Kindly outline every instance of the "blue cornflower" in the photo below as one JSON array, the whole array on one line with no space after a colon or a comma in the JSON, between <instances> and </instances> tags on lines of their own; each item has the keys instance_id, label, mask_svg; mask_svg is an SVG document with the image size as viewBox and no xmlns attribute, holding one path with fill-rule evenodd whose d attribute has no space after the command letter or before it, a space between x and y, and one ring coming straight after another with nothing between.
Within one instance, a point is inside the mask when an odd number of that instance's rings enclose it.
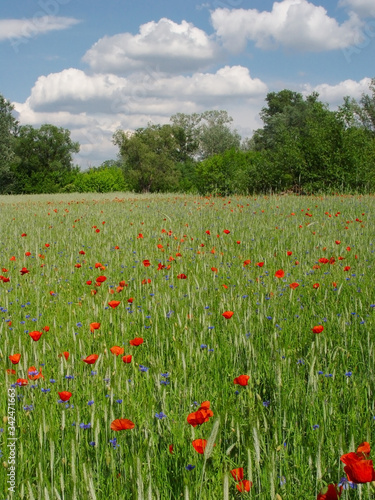
<instances>
[{"instance_id":1,"label":"blue cornflower","mask_svg":"<svg viewBox=\"0 0 375 500\"><path fill-rule=\"evenodd\" d=\"M351 371L347 372L344 374L348 377L351 377L352 373Z\"/></svg>"},{"instance_id":2,"label":"blue cornflower","mask_svg":"<svg viewBox=\"0 0 375 500\"><path fill-rule=\"evenodd\" d=\"M357 489L357 484L354 483L350 481L345 477L342 477L340 480L339 484L338 482L338 487L342 487L344 491L349 489L349 487L353 489Z\"/></svg>"},{"instance_id":3,"label":"blue cornflower","mask_svg":"<svg viewBox=\"0 0 375 500\"><path fill-rule=\"evenodd\" d=\"M139 365L139 370L143 372L147 372L149 369L148 367L141 365Z\"/></svg>"},{"instance_id":4,"label":"blue cornflower","mask_svg":"<svg viewBox=\"0 0 375 500\"><path fill-rule=\"evenodd\" d=\"M94 441L90 441L92 442L89 442L89 445L94 447L96 444Z\"/></svg>"},{"instance_id":5,"label":"blue cornflower","mask_svg":"<svg viewBox=\"0 0 375 500\"><path fill-rule=\"evenodd\" d=\"M120 446L117 442L117 438L113 438L115 439L109 440L109 442L113 447L115 449L119 447Z\"/></svg>"},{"instance_id":6,"label":"blue cornflower","mask_svg":"<svg viewBox=\"0 0 375 500\"><path fill-rule=\"evenodd\" d=\"M90 429L91 427L91 423L86 424L82 423L79 425L81 429Z\"/></svg>"},{"instance_id":7,"label":"blue cornflower","mask_svg":"<svg viewBox=\"0 0 375 500\"><path fill-rule=\"evenodd\" d=\"M42 388L41 391L43 393L47 393L51 391L51 389L49 388L45 388L47 389Z\"/></svg>"},{"instance_id":8,"label":"blue cornflower","mask_svg":"<svg viewBox=\"0 0 375 500\"><path fill-rule=\"evenodd\" d=\"M268 408L270 404L270 401L265 401L261 404L263 404L263 406Z\"/></svg>"},{"instance_id":9,"label":"blue cornflower","mask_svg":"<svg viewBox=\"0 0 375 500\"><path fill-rule=\"evenodd\" d=\"M97 375L97 372L95 371L91 371L91 376L93 376Z\"/></svg>"},{"instance_id":10,"label":"blue cornflower","mask_svg":"<svg viewBox=\"0 0 375 500\"><path fill-rule=\"evenodd\" d=\"M167 417L167 415L162 412L158 413L157 414L156 412L155 417L161 420L162 419Z\"/></svg>"},{"instance_id":11,"label":"blue cornflower","mask_svg":"<svg viewBox=\"0 0 375 500\"><path fill-rule=\"evenodd\" d=\"M93 400L89 400L87 404L90 406L91 406L95 403L94 402Z\"/></svg>"},{"instance_id":12,"label":"blue cornflower","mask_svg":"<svg viewBox=\"0 0 375 500\"><path fill-rule=\"evenodd\" d=\"M202 344L201 343L200 348L203 349L207 348L207 345L206 344Z\"/></svg>"},{"instance_id":13,"label":"blue cornflower","mask_svg":"<svg viewBox=\"0 0 375 500\"><path fill-rule=\"evenodd\" d=\"M162 373L161 376L165 378L168 378L170 376L169 373Z\"/></svg>"},{"instance_id":14,"label":"blue cornflower","mask_svg":"<svg viewBox=\"0 0 375 500\"><path fill-rule=\"evenodd\" d=\"M313 430L315 430L319 428L319 426L320 425L316 424L314 425L313 426Z\"/></svg>"},{"instance_id":15,"label":"blue cornflower","mask_svg":"<svg viewBox=\"0 0 375 500\"><path fill-rule=\"evenodd\" d=\"M22 408L26 411L32 411L34 409L33 405L27 405Z\"/></svg>"},{"instance_id":16,"label":"blue cornflower","mask_svg":"<svg viewBox=\"0 0 375 500\"><path fill-rule=\"evenodd\" d=\"M118 399L114 401L117 403L120 404L124 401L122 399ZM108 396L109 398L109 395Z\"/></svg>"},{"instance_id":17,"label":"blue cornflower","mask_svg":"<svg viewBox=\"0 0 375 500\"><path fill-rule=\"evenodd\" d=\"M184 468L189 471L193 470L196 466L192 465L193 464L189 464Z\"/></svg>"},{"instance_id":18,"label":"blue cornflower","mask_svg":"<svg viewBox=\"0 0 375 500\"><path fill-rule=\"evenodd\" d=\"M168 380L161 380L160 383L162 385L169 385L170 383L170 381Z\"/></svg>"},{"instance_id":19,"label":"blue cornflower","mask_svg":"<svg viewBox=\"0 0 375 500\"><path fill-rule=\"evenodd\" d=\"M50 379L50 383L54 383L57 381L54 379Z\"/></svg>"}]
</instances>

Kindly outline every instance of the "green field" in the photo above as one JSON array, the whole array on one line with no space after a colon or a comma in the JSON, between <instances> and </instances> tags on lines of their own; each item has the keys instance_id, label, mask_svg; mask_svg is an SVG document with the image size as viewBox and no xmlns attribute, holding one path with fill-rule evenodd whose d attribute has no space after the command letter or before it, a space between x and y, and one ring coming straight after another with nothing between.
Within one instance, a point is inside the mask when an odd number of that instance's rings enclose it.
<instances>
[{"instance_id":1,"label":"green field","mask_svg":"<svg viewBox=\"0 0 375 500\"><path fill-rule=\"evenodd\" d=\"M138 195L118 193L105 195L55 195L0 197L0 313L1 448L0 499L130 499L316 499L321 488L346 476L339 456L353 451L364 441L375 444L374 270L375 202L374 196L289 196L213 198L182 195ZM207 400L214 415L194 428L186 418ZM341 499L375 499L369 483L343 491ZM249 492L239 492L230 470L243 467L245 480L253 482ZM15 493L10 492L10 446L15 442ZM115 419L130 419L135 428L115 432L110 425ZM204 454L197 453L191 443L197 439L209 440ZM233 383L239 375L249 375L247 386ZM82 361L93 353L99 356L94 365ZM15 392L14 409L6 394L9 387ZM62 403L58 392L72 392L70 399ZM8 356L21 353L19 364L12 364ZM34 342L28 333L42 331L40 339ZM114 345L124 349L118 356L109 351ZM129 345L133 338L144 338L140 346ZM323 325L323 332L314 335L313 327ZM133 355L130 363L122 362L123 355ZM113 300L121 302L114 309L107 304ZM25 379L27 386L16 385L17 379ZM11 436L14 415L16 442ZM234 314L227 320L222 314L230 310ZM90 328L91 323L100 323L99 329Z\"/></svg>"}]
</instances>

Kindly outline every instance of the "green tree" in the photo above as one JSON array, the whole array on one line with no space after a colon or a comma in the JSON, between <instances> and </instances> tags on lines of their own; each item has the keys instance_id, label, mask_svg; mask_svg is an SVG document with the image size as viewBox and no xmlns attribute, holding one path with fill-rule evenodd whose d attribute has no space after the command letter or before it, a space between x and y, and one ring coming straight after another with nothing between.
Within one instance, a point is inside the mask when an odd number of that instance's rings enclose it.
<instances>
[{"instance_id":1,"label":"green tree","mask_svg":"<svg viewBox=\"0 0 375 500\"><path fill-rule=\"evenodd\" d=\"M73 166L72 159L72 154L79 152L79 144L71 140L69 130L61 128L48 124L44 124L38 129L28 125L20 127L18 136L15 142L14 150L16 157L12 166L15 178L16 193L52 193L61 191L66 185L72 183L79 169Z\"/></svg>"},{"instance_id":2,"label":"green tree","mask_svg":"<svg viewBox=\"0 0 375 500\"><path fill-rule=\"evenodd\" d=\"M13 179L12 171L10 167L15 155L14 152L14 140L18 130L18 122L14 117L12 113L14 108L9 101L7 101L0 93L0 193L6 193L12 191Z\"/></svg>"},{"instance_id":3,"label":"green tree","mask_svg":"<svg viewBox=\"0 0 375 500\"><path fill-rule=\"evenodd\" d=\"M134 133L125 132L120 130L115 133L113 139L114 144L119 145L119 153L123 161L123 165L125 180L130 189L139 192L173 191L178 189L180 176L178 168L176 166L181 159L180 128L169 125L150 125L146 128L137 129Z\"/></svg>"},{"instance_id":4,"label":"green tree","mask_svg":"<svg viewBox=\"0 0 375 500\"><path fill-rule=\"evenodd\" d=\"M109 161L103 163L100 167L96 167L92 168L87 171L81 172L76 176L73 186L69 185L69 191L73 191L85 193L86 192L95 192L100 193L113 192L126 191L127 187L122 170L115 162Z\"/></svg>"}]
</instances>

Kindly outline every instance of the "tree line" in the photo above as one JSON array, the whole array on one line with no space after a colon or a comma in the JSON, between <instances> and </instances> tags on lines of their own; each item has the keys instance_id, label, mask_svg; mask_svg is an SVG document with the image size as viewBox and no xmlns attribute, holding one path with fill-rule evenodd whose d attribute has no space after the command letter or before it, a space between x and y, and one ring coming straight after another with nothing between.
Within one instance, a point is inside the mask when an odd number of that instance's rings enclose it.
<instances>
[{"instance_id":1,"label":"tree line","mask_svg":"<svg viewBox=\"0 0 375 500\"><path fill-rule=\"evenodd\" d=\"M172 116L168 125L150 125L131 132L119 130L113 135L113 143L118 146L118 159L105 161L101 166L82 171L73 164L73 154L79 152L79 144L71 140L69 130L46 124L37 129L28 125L20 126L12 114L13 106L0 94L0 193L108 192L113 191L156 192L189 192L203 194L244 194L291 191L301 193L324 192L373 192L375 188L375 77L369 87L369 93L356 100L347 96L337 111L331 111L326 104L320 101L317 92L305 97L301 94L287 89L268 93L260 115L264 126L255 131L251 138L242 140L237 131L232 129L232 119L225 110L214 110L190 114L178 113Z\"/></svg>"}]
</instances>

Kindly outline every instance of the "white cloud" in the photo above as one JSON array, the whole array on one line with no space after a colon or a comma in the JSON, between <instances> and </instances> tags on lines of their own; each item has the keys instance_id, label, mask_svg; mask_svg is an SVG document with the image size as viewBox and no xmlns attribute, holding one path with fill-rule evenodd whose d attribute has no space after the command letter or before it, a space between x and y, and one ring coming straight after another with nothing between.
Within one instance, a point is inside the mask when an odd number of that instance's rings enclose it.
<instances>
[{"instance_id":1,"label":"white cloud","mask_svg":"<svg viewBox=\"0 0 375 500\"><path fill-rule=\"evenodd\" d=\"M332 85L324 83L313 87L309 85L305 85L303 93L306 95L310 94L314 91L318 92L320 101L328 103L333 109L342 104L345 96L349 96L357 100L361 98L362 94L366 94L370 93L369 89L369 85L371 82L371 78L364 78L359 81L348 79L335 85Z\"/></svg>"},{"instance_id":2,"label":"white cloud","mask_svg":"<svg viewBox=\"0 0 375 500\"><path fill-rule=\"evenodd\" d=\"M135 70L140 70L146 67L156 69L161 72L175 73L180 72L187 72L206 67L219 57L220 50L217 44L203 31L197 28L193 24L183 21L179 24L163 17L157 22L152 21L141 26L138 34L123 33L108 37L104 37L94 44L84 55L83 59L95 72L109 72L119 74L126 74Z\"/></svg>"},{"instance_id":3,"label":"white cloud","mask_svg":"<svg viewBox=\"0 0 375 500\"><path fill-rule=\"evenodd\" d=\"M27 39L32 38L38 35L47 33L51 31L62 30L67 29L79 23L80 21L76 19L68 17L46 16L36 16L30 19L0 19L0 41L9 40L14 43L20 39Z\"/></svg>"},{"instance_id":4,"label":"white cloud","mask_svg":"<svg viewBox=\"0 0 375 500\"><path fill-rule=\"evenodd\" d=\"M374 0L340 0L338 5L342 7L348 7L352 11L356 12L359 15L363 17L375 17L375 5Z\"/></svg>"},{"instance_id":5,"label":"white cloud","mask_svg":"<svg viewBox=\"0 0 375 500\"><path fill-rule=\"evenodd\" d=\"M239 115L247 114L247 126L256 116L267 91L267 87L260 79L252 78L248 69L241 66L226 66L213 73L194 73L190 76L176 75L154 74L152 78L148 74L136 73L123 77L111 74L87 74L81 70L73 68L39 77L25 103L14 103L20 124L30 124L37 127L44 123L51 123L71 130L72 138L81 143L81 151L76 160L84 167L91 163L99 164L106 159L116 157L117 149L111 142L113 133L119 128L124 130L147 126L149 122L162 124L169 122L169 117L178 112L190 113L203 111L209 109L227 109L230 115L232 108Z\"/></svg>"},{"instance_id":6,"label":"white cloud","mask_svg":"<svg viewBox=\"0 0 375 500\"><path fill-rule=\"evenodd\" d=\"M227 49L237 52L244 48L248 40L252 40L259 49L273 49L280 46L298 51L317 52L339 49L358 43L362 23L356 14L351 12L347 21L340 24L333 18L329 17L326 10L321 6L317 6L305 0L283 0L273 4L272 11L259 11L255 9L236 9L220 8L211 12L211 21L218 35Z\"/></svg>"}]
</instances>

